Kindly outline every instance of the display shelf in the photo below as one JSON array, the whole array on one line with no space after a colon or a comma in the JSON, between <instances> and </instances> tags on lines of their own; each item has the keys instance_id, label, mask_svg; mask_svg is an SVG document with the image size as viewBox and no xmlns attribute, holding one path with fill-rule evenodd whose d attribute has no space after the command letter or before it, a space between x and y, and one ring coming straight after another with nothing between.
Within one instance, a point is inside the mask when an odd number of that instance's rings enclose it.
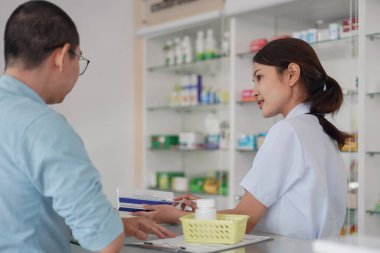
<instances>
[{"instance_id":1,"label":"display shelf","mask_svg":"<svg viewBox=\"0 0 380 253\"><path fill-rule=\"evenodd\" d=\"M380 92L368 92L367 95L368 96L371 98L374 98L376 96L380 96Z\"/></svg>"},{"instance_id":2,"label":"display shelf","mask_svg":"<svg viewBox=\"0 0 380 253\"><path fill-rule=\"evenodd\" d=\"M357 37L358 36L354 36L352 37L348 37L336 39L331 39L319 41L317 42L309 43L313 48L317 50L322 49L331 50L331 46L338 47L336 48L343 51L347 51L347 47L351 44L349 42ZM236 56L240 58L249 58L247 57L253 58L253 56L257 53L253 52L240 52L242 53L237 53Z\"/></svg>"},{"instance_id":3,"label":"display shelf","mask_svg":"<svg viewBox=\"0 0 380 253\"><path fill-rule=\"evenodd\" d=\"M151 188L149 189L154 190L163 191L172 192L177 196L185 194L189 194L197 196L197 197L206 198L211 197L209 198L220 197L227 197L227 195L225 195L217 193L216 194L212 193L203 193L188 191L184 192L178 191L172 191L164 190L157 188Z\"/></svg>"},{"instance_id":4,"label":"display shelf","mask_svg":"<svg viewBox=\"0 0 380 253\"><path fill-rule=\"evenodd\" d=\"M380 155L380 151L367 151L366 154L372 157L372 156L376 155Z\"/></svg>"},{"instance_id":5,"label":"display shelf","mask_svg":"<svg viewBox=\"0 0 380 253\"><path fill-rule=\"evenodd\" d=\"M173 111L181 113L183 112L202 111L214 111L220 108L224 108L228 106L228 104L226 103L221 103L219 104L201 104L197 105L181 106L172 106L168 105L156 106L147 107L148 112L149 111Z\"/></svg>"},{"instance_id":6,"label":"display shelf","mask_svg":"<svg viewBox=\"0 0 380 253\"><path fill-rule=\"evenodd\" d=\"M373 33L367 34L367 37L371 40L379 40L380 38L380 32L376 32L378 33Z\"/></svg>"},{"instance_id":7,"label":"display shelf","mask_svg":"<svg viewBox=\"0 0 380 253\"><path fill-rule=\"evenodd\" d=\"M240 100L236 102L237 104L242 105L250 104L255 105L256 103L256 101L242 101Z\"/></svg>"},{"instance_id":8,"label":"display shelf","mask_svg":"<svg viewBox=\"0 0 380 253\"><path fill-rule=\"evenodd\" d=\"M170 148L149 148L150 151L170 151L187 152L204 151L227 151L230 150L226 148L220 149L221 148L215 149L201 148L189 149L182 149L178 147L174 147Z\"/></svg>"},{"instance_id":9,"label":"display shelf","mask_svg":"<svg viewBox=\"0 0 380 253\"><path fill-rule=\"evenodd\" d=\"M255 153L258 151L256 150L241 149L237 148L236 150L237 152L248 153Z\"/></svg>"},{"instance_id":10,"label":"display shelf","mask_svg":"<svg viewBox=\"0 0 380 253\"><path fill-rule=\"evenodd\" d=\"M197 61L192 63L179 65L169 66L165 65L153 66L146 68L151 72L164 72L185 75L193 74L210 75L214 75L218 73L222 67L223 64L227 62L228 57L219 57L221 58L217 58L201 61Z\"/></svg>"},{"instance_id":11,"label":"display shelf","mask_svg":"<svg viewBox=\"0 0 380 253\"><path fill-rule=\"evenodd\" d=\"M371 215L375 215L373 214L380 215L380 211L378 210L366 210L366 214L367 213Z\"/></svg>"},{"instance_id":12,"label":"display shelf","mask_svg":"<svg viewBox=\"0 0 380 253\"><path fill-rule=\"evenodd\" d=\"M347 89L343 89L342 91L344 96L354 96L358 95L358 91L356 90Z\"/></svg>"},{"instance_id":13,"label":"display shelf","mask_svg":"<svg viewBox=\"0 0 380 253\"><path fill-rule=\"evenodd\" d=\"M358 153L358 151L341 151L343 150L339 151L342 153Z\"/></svg>"}]
</instances>

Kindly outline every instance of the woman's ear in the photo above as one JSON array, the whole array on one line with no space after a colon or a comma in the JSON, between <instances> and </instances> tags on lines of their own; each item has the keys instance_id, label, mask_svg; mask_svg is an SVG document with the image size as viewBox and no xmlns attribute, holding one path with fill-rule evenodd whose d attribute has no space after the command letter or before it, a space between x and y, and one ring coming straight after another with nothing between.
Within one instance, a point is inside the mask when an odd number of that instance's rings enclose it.
<instances>
[{"instance_id":1,"label":"woman's ear","mask_svg":"<svg viewBox=\"0 0 380 253\"><path fill-rule=\"evenodd\" d=\"M288 76L289 86L293 87L299 80L300 76L300 68L298 64L294 63L290 63L288 66L288 70L289 78Z\"/></svg>"},{"instance_id":2,"label":"woman's ear","mask_svg":"<svg viewBox=\"0 0 380 253\"><path fill-rule=\"evenodd\" d=\"M66 43L63 47L56 50L54 54L54 62L56 66L57 68L58 66L59 71L62 72L64 65L65 55L68 54L71 46L69 43Z\"/></svg>"}]
</instances>

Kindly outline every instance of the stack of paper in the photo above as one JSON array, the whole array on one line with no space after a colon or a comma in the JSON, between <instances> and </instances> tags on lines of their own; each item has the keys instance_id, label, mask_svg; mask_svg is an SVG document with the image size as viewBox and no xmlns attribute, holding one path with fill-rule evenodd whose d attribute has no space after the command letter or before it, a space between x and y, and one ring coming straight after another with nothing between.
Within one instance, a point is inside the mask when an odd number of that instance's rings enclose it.
<instances>
[{"instance_id":1,"label":"stack of paper","mask_svg":"<svg viewBox=\"0 0 380 253\"><path fill-rule=\"evenodd\" d=\"M163 204L172 205L174 196L173 192L168 192L149 190L137 189L129 190L128 192L122 188L118 188L118 212L130 212L143 211L147 210L143 208L143 205L159 205Z\"/></svg>"}]
</instances>

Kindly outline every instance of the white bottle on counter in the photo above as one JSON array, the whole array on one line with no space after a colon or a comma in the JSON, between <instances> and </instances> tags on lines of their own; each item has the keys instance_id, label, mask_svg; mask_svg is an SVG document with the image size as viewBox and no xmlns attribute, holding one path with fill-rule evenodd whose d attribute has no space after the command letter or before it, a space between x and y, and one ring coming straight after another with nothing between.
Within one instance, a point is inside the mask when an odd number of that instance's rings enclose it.
<instances>
[{"instance_id":1,"label":"white bottle on counter","mask_svg":"<svg viewBox=\"0 0 380 253\"><path fill-rule=\"evenodd\" d=\"M199 199L197 200L196 201L197 205L197 209L195 211L195 219L200 220L215 220L217 219L217 215L215 207L215 200L213 199Z\"/></svg>"}]
</instances>

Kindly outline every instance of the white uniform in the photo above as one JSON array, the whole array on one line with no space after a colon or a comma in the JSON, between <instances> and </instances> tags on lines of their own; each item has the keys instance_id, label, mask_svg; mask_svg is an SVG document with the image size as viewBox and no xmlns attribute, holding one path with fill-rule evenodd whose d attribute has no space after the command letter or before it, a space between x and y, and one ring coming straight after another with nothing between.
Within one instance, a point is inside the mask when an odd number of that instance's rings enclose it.
<instances>
[{"instance_id":1,"label":"white uniform","mask_svg":"<svg viewBox=\"0 0 380 253\"><path fill-rule=\"evenodd\" d=\"M249 192L263 204L267 207L266 213L256 226L254 230L307 239L325 238L337 236L344 222L346 211L347 179L347 173L337 145L323 130L316 116L309 115L309 106L305 104L299 104L287 115L285 119L278 122L270 129L264 143L258 152L253 162L253 166L242 181L241 186Z\"/></svg>"}]
</instances>

